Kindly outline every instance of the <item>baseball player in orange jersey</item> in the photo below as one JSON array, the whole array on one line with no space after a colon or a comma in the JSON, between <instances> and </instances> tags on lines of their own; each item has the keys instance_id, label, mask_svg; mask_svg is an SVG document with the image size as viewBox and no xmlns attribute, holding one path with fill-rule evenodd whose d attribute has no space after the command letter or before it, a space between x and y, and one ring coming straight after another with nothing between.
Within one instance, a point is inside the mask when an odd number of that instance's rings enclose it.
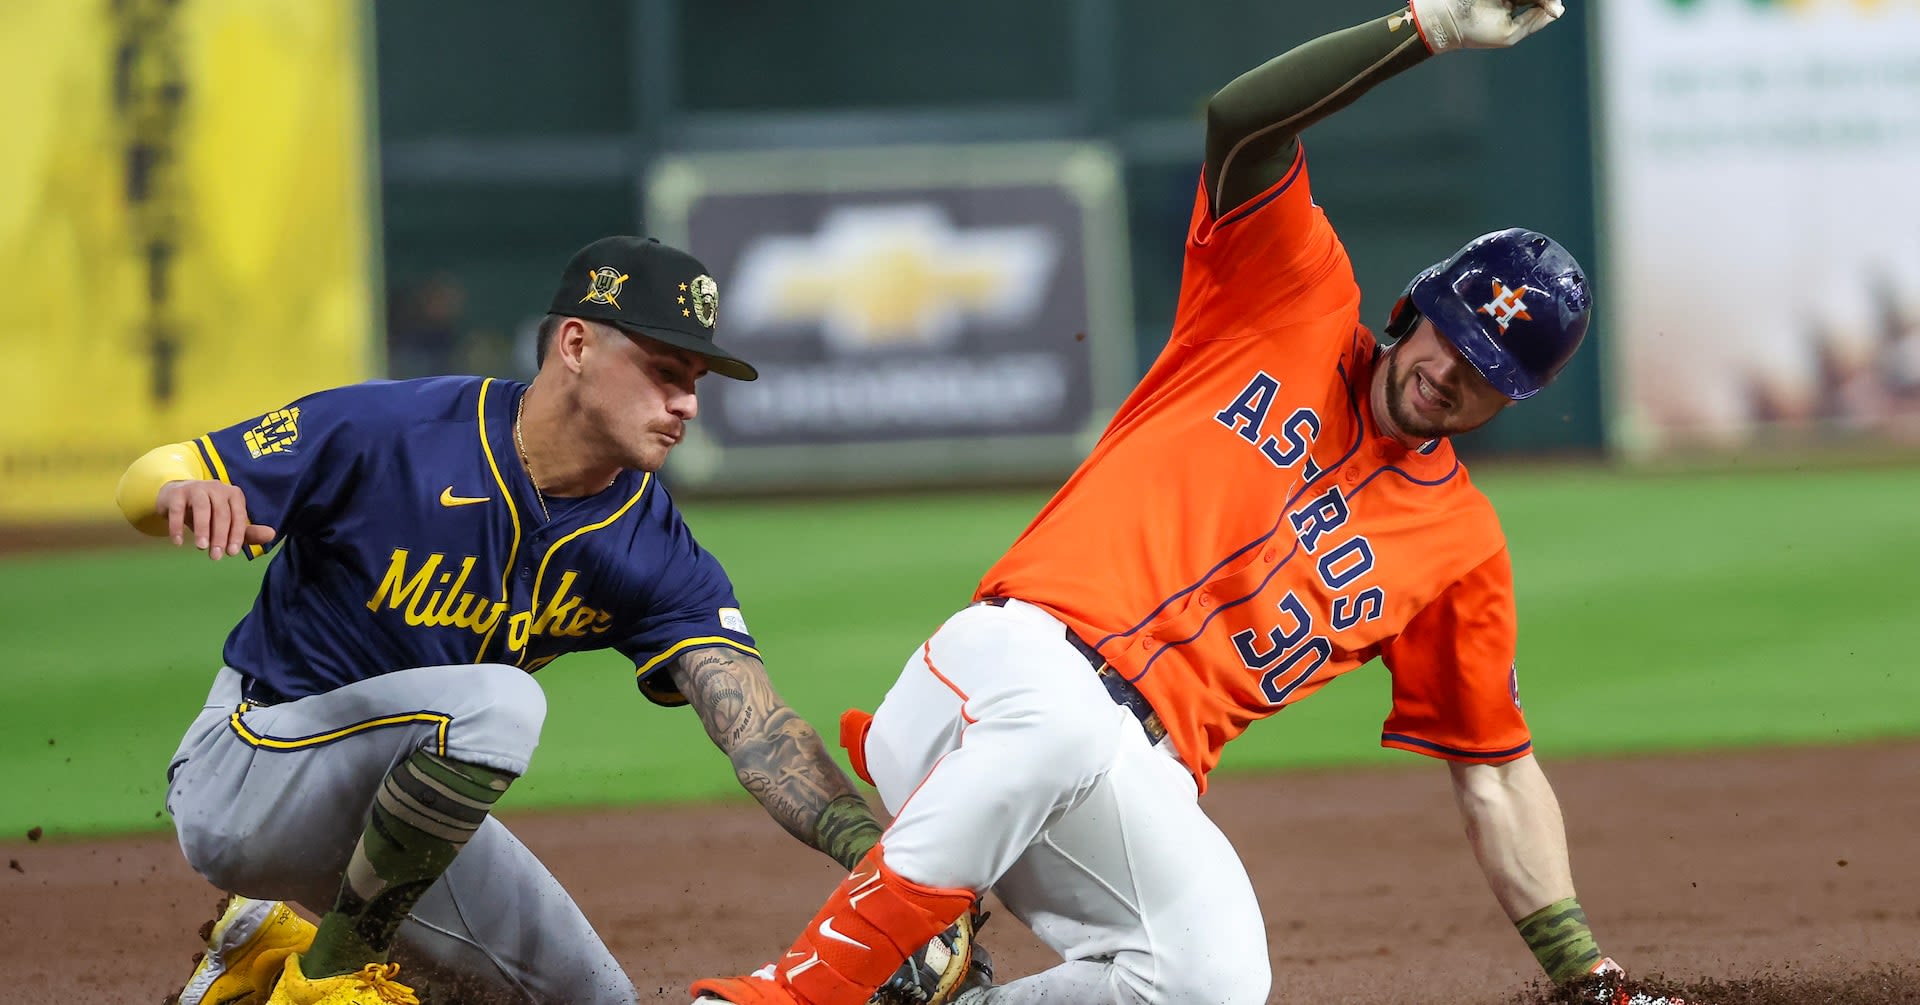
<instances>
[{"instance_id":1,"label":"baseball player in orange jersey","mask_svg":"<svg viewBox=\"0 0 1920 1005\"><path fill-rule=\"evenodd\" d=\"M1210 100L1206 157L1188 232L1180 306L1170 341L1083 464L980 583L974 600L917 649L874 716L843 719L843 744L897 818L789 950L752 975L696 982L700 1001L840 1005L861 1001L908 953L991 890L1065 960L1057 968L1000 986L965 989L960 1003L1264 1003L1271 987L1265 927L1244 866L1196 802L1223 747L1250 725L1378 657L1391 672L1393 701L1381 742L1443 760L1450 770L1472 848L1497 898L1552 979L1619 972L1600 952L1575 896L1559 806L1533 755L1515 684L1516 614L1508 553L1498 519L1446 439L1479 426L1553 379L1584 336L1591 304L1585 276L1571 255L1546 236L1520 229L1488 233L1416 277L1391 313L1384 349L1359 322L1360 297L1346 252L1312 195L1298 132L1384 79L1443 51L1512 45L1560 15L1558 0L1520 7L1497 0L1415 0L1407 10L1314 40L1235 80Z\"/></svg>"}]
</instances>

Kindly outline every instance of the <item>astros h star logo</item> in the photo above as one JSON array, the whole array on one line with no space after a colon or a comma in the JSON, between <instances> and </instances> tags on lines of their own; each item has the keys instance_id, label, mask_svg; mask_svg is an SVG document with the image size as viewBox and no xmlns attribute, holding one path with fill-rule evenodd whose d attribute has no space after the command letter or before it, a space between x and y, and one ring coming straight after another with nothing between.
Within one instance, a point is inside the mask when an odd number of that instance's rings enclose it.
<instances>
[{"instance_id":1,"label":"astros h star logo","mask_svg":"<svg viewBox=\"0 0 1920 1005\"><path fill-rule=\"evenodd\" d=\"M1526 308L1524 297L1527 293L1537 292L1524 285L1511 290L1498 280L1493 280L1494 299L1478 308L1478 312L1489 314L1504 333L1514 320L1533 320Z\"/></svg>"}]
</instances>

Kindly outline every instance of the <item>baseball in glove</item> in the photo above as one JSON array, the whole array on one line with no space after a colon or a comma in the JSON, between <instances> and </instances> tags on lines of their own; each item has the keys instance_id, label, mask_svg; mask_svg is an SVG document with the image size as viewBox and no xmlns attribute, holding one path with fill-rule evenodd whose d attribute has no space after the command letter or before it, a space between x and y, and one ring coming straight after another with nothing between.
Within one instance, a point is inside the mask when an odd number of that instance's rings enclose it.
<instances>
[{"instance_id":1,"label":"baseball in glove","mask_svg":"<svg viewBox=\"0 0 1920 1005\"><path fill-rule=\"evenodd\" d=\"M989 955L977 940L977 933L989 916L984 913L971 913L961 917L955 924L936 936L921 950L908 957L892 978L874 993L868 1005L951 1005L965 992L991 986L993 973Z\"/></svg>"}]
</instances>

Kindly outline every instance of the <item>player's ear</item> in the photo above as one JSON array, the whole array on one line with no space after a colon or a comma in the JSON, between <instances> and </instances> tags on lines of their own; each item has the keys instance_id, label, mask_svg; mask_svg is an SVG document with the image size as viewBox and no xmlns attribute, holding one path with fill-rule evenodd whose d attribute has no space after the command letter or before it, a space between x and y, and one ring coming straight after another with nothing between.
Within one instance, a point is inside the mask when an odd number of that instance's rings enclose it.
<instances>
[{"instance_id":1,"label":"player's ear","mask_svg":"<svg viewBox=\"0 0 1920 1005\"><path fill-rule=\"evenodd\" d=\"M582 367L582 359L587 343L598 334L588 322L577 318L567 318L554 335L554 343L551 350L562 366L577 374Z\"/></svg>"}]
</instances>

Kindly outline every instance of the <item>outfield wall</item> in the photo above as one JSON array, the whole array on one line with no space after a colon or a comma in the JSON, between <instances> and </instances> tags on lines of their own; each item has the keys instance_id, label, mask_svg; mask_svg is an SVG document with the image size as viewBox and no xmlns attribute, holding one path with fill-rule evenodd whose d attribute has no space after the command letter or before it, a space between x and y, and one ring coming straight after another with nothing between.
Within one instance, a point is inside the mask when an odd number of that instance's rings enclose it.
<instances>
[{"instance_id":1,"label":"outfield wall","mask_svg":"<svg viewBox=\"0 0 1920 1005\"><path fill-rule=\"evenodd\" d=\"M1726 450L1873 441L1920 445L1920 188L1920 57L1909 41L1920 28L1920 3L1840 0L1605 0L1594 50L1602 85L1599 123L1606 155L1602 304L1614 317L1608 381L1615 445L1631 457L1702 447Z\"/></svg>"},{"instance_id":2,"label":"outfield wall","mask_svg":"<svg viewBox=\"0 0 1920 1005\"><path fill-rule=\"evenodd\" d=\"M380 369L376 224L365 55L367 11L357 3L296 0L149 0L11 0L0 8L0 121L7 122L0 172L0 524L112 520L115 481L130 461L152 446L197 435L321 387L359 380Z\"/></svg>"}]
</instances>

